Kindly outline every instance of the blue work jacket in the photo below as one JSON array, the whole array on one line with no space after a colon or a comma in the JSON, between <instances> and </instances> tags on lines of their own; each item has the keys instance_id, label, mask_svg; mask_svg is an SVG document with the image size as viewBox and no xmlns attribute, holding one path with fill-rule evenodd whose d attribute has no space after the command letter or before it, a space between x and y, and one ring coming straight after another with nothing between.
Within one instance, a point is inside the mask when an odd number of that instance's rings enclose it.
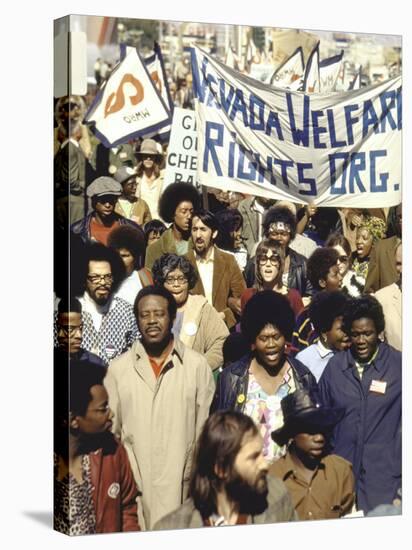
<instances>
[{"instance_id":1,"label":"blue work jacket","mask_svg":"<svg viewBox=\"0 0 412 550\"><path fill-rule=\"evenodd\" d=\"M319 381L319 390L324 406L339 407L346 409L342 419L335 427L331 443L334 453L343 457L352 463L356 482L358 508L366 512L381 504L391 504L401 484L401 396L402 382L401 365L402 357L401 353L385 343L380 343L376 358L365 369L361 380L357 371L354 358L350 350L340 352L330 359Z\"/></svg>"}]
</instances>

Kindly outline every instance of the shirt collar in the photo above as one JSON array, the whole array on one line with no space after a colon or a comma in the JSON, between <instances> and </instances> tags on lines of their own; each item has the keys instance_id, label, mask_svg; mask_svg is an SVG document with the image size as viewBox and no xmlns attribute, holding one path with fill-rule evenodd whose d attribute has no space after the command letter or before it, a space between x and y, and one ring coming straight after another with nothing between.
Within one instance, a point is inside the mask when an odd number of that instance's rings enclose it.
<instances>
[{"instance_id":1,"label":"shirt collar","mask_svg":"<svg viewBox=\"0 0 412 550\"><path fill-rule=\"evenodd\" d=\"M293 476L298 477L296 468L291 455L290 451L288 451L284 458L285 464L285 472L283 476L284 482L288 478L293 475ZM320 461L318 467L314 471L312 478L320 471L322 471L326 481L327 479L326 470L326 466L324 462L324 456Z\"/></svg>"},{"instance_id":2,"label":"shirt collar","mask_svg":"<svg viewBox=\"0 0 412 550\"><path fill-rule=\"evenodd\" d=\"M263 214L265 210L265 208L261 205L258 202L255 197L251 205L252 210L253 210L261 214Z\"/></svg>"},{"instance_id":3,"label":"shirt collar","mask_svg":"<svg viewBox=\"0 0 412 550\"><path fill-rule=\"evenodd\" d=\"M195 250L195 253L196 261L202 263L206 264L209 263L214 263L215 247L216 246L212 246L209 250L206 258L201 257Z\"/></svg>"},{"instance_id":4,"label":"shirt collar","mask_svg":"<svg viewBox=\"0 0 412 550\"><path fill-rule=\"evenodd\" d=\"M325 347L321 341L320 339L319 339L316 344L319 354L322 359L326 357L330 354L333 355L333 351L330 349Z\"/></svg>"},{"instance_id":5,"label":"shirt collar","mask_svg":"<svg viewBox=\"0 0 412 550\"><path fill-rule=\"evenodd\" d=\"M373 366L377 369L379 370L378 365L375 360L379 354L381 347L380 343L378 346L375 352L371 358L367 363L361 363L357 362L352 353L350 349L346 351L349 355L349 359L348 363L347 368L350 368L354 366L360 366L364 368L366 368L372 365Z\"/></svg>"},{"instance_id":6,"label":"shirt collar","mask_svg":"<svg viewBox=\"0 0 412 550\"><path fill-rule=\"evenodd\" d=\"M106 304L102 305L98 305L91 297L87 291L85 291L83 297L85 302L86 310L93 310L101 315L106 315L114 306L115 302L115 298L113 294Z\"/></svg>"}]
</instances>

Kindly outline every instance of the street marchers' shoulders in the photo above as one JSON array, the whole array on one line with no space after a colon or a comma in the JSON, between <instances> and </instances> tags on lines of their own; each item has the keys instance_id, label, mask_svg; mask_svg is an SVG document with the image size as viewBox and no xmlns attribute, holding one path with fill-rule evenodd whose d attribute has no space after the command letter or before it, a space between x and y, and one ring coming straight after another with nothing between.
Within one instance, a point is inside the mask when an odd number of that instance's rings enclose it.
<instances>
[{"instance_id":1,"label":"street marchers' shoulders","mask_svg":"<svg viewBox=\"0 0 412 550\"><path fill-rule=\"evenodd\" d=\"M344 370L355 365L355 360L350 350L341 351L335 354L329 361L321 377L320 381L339 377ZM402 353L383 341L379 345L379 352L374 362L380 366L384 364L389 366L393 370L401 370L402 358Z\"/></svg>"},{"instance_id":2,"label":"street marchers' shoulders","mask_svg":"<svg viewBox=\"0 0 412 550\"><path fill-rule=\"evenodd\" d=\"M268 507L263 513L253 517L252 523L259 524L296 520L296 518L291 499L286 487L282 481L272 476L268 476ZM190 528L198 528L203 526L203 522L200 514L195 507L192 499L187 499L179 508L164 517L154 526L154 530L160 530Z\"/></svg>"},{"instance_id":3,"label":"street marchers' shoulders","mask_svg":"<svg viewBox=\"0 0 412 550\"><path fill-rule=\"evenodd\" d=\"M196 351L186 346L176 337L174 340L173 358L176 357L178 363L184 366L184 368L189 367L187 371L194 372L199 370L205 370L209 372L210 368L205 357ZM125 372L131 368L133 368L134 362L139 360L140 358L147 357L147 353L143 345L140 340L135 340L131 347L124 353L116 357L110 362L109 367L111 374L120 376L120 373Z\"/></svg>"}]
</instances>

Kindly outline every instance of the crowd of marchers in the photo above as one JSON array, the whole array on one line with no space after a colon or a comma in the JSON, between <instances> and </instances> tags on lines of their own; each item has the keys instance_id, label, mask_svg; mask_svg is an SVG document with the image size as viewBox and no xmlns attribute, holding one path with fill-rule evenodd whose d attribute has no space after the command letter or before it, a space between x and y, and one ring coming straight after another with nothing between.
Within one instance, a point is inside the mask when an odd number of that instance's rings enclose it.
<instances>
[{"instance_id":1,"label":"crowd of marchers","mask_svg":"<svg viewBox=\"0 0 412 550\"><path fill-rule=\"evenodd\" d=\"M246 196L210 188L202 193L189 183L163 184L163 150L152 138L107 150L89 143L81 125L76 126L76 97L57 106L61 117L55 144L56 181L55 364L55 442L54 465L55 491L55 528L68 534L79 534L339 518L361 512L365 515L399 513L401 495L401 394L402 206L378 209L325 208ZM71 135L64 141L69 116Z\"/></svg>"}]
</instances>

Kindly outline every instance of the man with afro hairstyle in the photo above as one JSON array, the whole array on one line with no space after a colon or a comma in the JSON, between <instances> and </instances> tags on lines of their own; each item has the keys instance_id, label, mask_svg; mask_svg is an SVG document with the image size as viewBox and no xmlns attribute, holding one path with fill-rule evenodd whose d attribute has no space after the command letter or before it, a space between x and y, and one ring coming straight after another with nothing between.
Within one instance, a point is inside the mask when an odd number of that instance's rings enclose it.
<instances>
[{"instance_id":1,"label":"man with afro hairstyle","mask_svg":"<svg viewBox=\"0 0 412 550\"><path fill-rule=\"evenodd\" d=\"M342 283L342 278L337 264L339 255L335 249L323 247L315 250L308 260L307 265L307 275L315 294L325 290L332 291L340 291ZM316 330L311 320L309 306L306 306L299 315L296 320L296 326L292 340L292 347L298 350L304 349L317 341L319 334Z\"/></svg>"},{"instance_id":2,"label":"man with afro hairstyle","mask_svg":"<svg viewBox=\"0 0 412 550\"><path fill-rule=\"evenodd\" d=\"M158 240L148 247L146 253L145 265L150 271L155 260L166 253L176 254L182 256L188 252L191 226L191 221L193 213L200 205L200 198L194 186L187 183L173 183L166 188L162 194L159 201L159 212L162 219L171 225L162 235Z\"/></svg>"}]
</instances>

